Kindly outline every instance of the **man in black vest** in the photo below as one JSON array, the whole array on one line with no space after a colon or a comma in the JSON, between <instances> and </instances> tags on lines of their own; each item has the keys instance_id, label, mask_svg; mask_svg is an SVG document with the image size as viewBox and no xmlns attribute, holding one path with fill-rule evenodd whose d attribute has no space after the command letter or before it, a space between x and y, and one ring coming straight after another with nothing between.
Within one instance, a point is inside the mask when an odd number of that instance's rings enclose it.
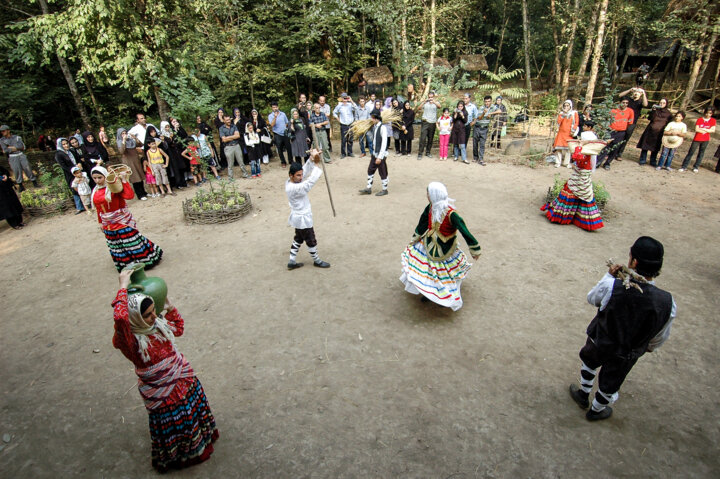
<instances>
[{"instance_id":1,"label":"man in black vest","mask_svg":"<svg viewBox=\"0 0 720 479\"><path fill-rule=\"evenodd\" d=\"M386 161L387 154L388 140L387 130L381 121L381 113L376 109L372 111L371 116L373 123L370 133L373 140L370 163L368 169L368 180L367 187L360 190L360 194L367 195L371 194L374 175L376 170L378 171L382 181L382 190L375 195L378 196L384 196L388 194L387 188L388 184L388 173Z\"/></svg>"},{"instance_id":2,"label":"man in black vest","mask_svg":"<svg viewBox=\"0 0 720 479\"><path fill-rule=\"evenodd\" d=\"M597 375L598 388L586 417L590 421L606 419L612 415L611 404L617 400L620 387L637 360L646 352L650 352L662 345L669 336L672 322L676 315L676 305L671 294L656 287L653 280L660 272L663 262L664 248L660 242L650 237L644 236L637 239L631 248L628 267L646 279L647 283L634 282L643 292L634 287L626 287L621 279L615 277L621 269L621 265L613 265L601 280L588 294L588 303L598 307L598 312L587 329L587 342L580 352L581 364L580 387L570 384L570 396L584 410L590 406L589 396Z\"/></svg>"}]
</instances>

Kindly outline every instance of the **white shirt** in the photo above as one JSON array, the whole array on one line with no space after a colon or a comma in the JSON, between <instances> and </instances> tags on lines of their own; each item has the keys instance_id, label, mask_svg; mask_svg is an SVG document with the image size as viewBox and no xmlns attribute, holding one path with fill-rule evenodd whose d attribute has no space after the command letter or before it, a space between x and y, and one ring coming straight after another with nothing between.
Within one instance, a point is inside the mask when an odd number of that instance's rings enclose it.
<instances>
[{"instance_id":1,"label":"white shirt","mask_svg":"<svg viewBox=\"0 0 720 479\"><path fill-rule=\"evenodd\" d=\"M139 142L138 147L142 147L145 141L146 131L147 131L147 127L152 126L154 127L154 125L148 123L144 126L137 124L131 128L128 132L129 135L134 135ZM161 131L156 128L158 131L158 135Z\"/></svg>"},{"instance_id":2,"label":"white shirt","mask_svg":"<svg viewBox=\"0 0 720 479\"><path fill-rule=\"evenodd\" d=\"M387 157L388 137L388 133L386 128L384 126L386 125L379 123L373 128L372 133L373 143L375 143L377 130L378 128L382 129L380 130L381 136L380 149L376 156L379 160ZM375 151L374 147L372 151Z\"/></svg>"},{"instance_id":3,"label":"white shirt","mask_svg":"<svg viewBox=\"0 0 720 479\"><path fill-rule=\"evenodd\" d=\"M308 160L303 167L303 180L299 183L295 183L290 179L286 180L285 188L291 211L288 221L289 225L297 229L302 229L311 228L313 225L311 206L308 195L310 190L318 180L322 174L322 169L314 166L313 160Z\"/></svg>"},{"instance_id":4,"label":"white shirt","mask_svg":"<svg viewBox=\"0 0 720 479\"><path fill-rule=\"evenodd\" d=\"M594 132L592 131L584 131L580 133L580 139L583 140L598 140L598 138ZM596 168L597 158L597 155L591 155L592 166L593 172Z\"/></svg>"},{"instance_id":5,"label":"white shirt","mask_svg":"<svg viewBox=\"0 0 720 479\"><path fill-rule=\"evenodd\" d=\"M616 278L607 272L592 290L588 293L587 298L588 303L596 307L601 311L606 308L611 298L614 284ZM670 318L664 327L650 342L647 350L651 351L662 345L666 341L669 336L672 322L676 316L677 307L673 297L672 299L672 306L670 314ZM654 285L654 281L647 282Z\"/></svg>"}]
</instances>

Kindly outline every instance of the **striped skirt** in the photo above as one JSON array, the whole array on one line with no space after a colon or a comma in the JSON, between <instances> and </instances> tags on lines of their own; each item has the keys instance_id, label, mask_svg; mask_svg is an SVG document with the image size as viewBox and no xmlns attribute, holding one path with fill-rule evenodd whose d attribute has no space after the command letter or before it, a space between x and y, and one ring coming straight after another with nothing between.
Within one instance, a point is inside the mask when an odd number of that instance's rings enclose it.
<instances>
[{"instance_id":1,"label":"striped skirt","mask_svg":"<svg viewBox=\"0 0 720 479\"><path fill-rule=\"evenodd\" d=\"M138 262L146 263L146 270L160 262L163 253L162 249L140 234L136 229L127 226L120 229L114 230L103 229L112 258L118 271L122 271L124 267L131 263Z\"/></svg>"},{"instance_id":2,"label":"striped skirt","mask_svg":"<svg viewBox=\"0 0 720 479\"><path fill-rule=\"evenodd\" d=\"M402 268L401 281L405 286L405 290L413 294L421 294L430 300L442 306L449 307L454 311L460 309L463 303L460 292L461 283L467 274L471 266L464 254L459 248L449 257L443 261L434 261L428 258L423 242L420 241L407 247L401 256Z\"/></svg>"},{"instance_id":3,"label":"striped skirt","mask_svg":"<svg viewBox=\"0 0 720 479\"><path fill-rule=\"evenodd\" d=\"M152 466L160 472L164 472L170 469L178 469L191 466L207 460L213 452L213 443L219 436L211 410L201 384L196 377L185 397L177 403L149 411L149 425L152 444Z\"/></svg>"},{"instance_id":4,"label":"striped skirt","mask_svg":"<svg viewBox=\"0 0 720 479\"><path fill-rule=\"evenodd\" d=\"M594 199L588 202L581 199L571 192L567 182L557 198L550 203L542 206L540 211L545 211L545 214L550 222L562 224L573 224L581 228L589 231L598 230L604 226L599 210Z\"/></svg>"}]
</instances>

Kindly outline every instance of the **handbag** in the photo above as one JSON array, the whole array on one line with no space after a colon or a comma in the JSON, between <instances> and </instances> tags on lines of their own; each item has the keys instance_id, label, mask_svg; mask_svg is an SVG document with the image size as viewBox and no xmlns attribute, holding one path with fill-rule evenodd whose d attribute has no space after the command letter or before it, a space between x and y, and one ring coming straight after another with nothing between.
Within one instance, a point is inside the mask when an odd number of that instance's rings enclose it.
<instances>
[{"instance_id":1,"label":"handbag","mask_svg":"<svg viewBox=\"0 0 720 479\"><path fill-rule=\"evenodd\" d=\"M269 135L261 135L260 138L261 142L268 144L271 144L272 141Z\"/></svg>"}]
</instances>

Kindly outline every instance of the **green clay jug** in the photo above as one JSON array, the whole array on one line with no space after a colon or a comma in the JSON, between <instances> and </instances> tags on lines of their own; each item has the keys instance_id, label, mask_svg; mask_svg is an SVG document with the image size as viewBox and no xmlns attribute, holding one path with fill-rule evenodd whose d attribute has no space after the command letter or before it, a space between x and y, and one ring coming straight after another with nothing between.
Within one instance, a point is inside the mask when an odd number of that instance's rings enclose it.
<instances>
[{"instance_id":1,"label":"green clay jug","mask_svg":"<svg viewBox=\"0 0 720 479\"><path fill-rule=\"evenodd\" d=\"M130 284L128 287L128 294L138 293L142 293L152 298L154 302L156 314L160 314L163 310L168 291L166 282L162 279L158 277L148 277L144 270L146 263L131 263L123 269L126 270L132 270L133 272L130 278Z\"/></svg>"}]
</instances>

